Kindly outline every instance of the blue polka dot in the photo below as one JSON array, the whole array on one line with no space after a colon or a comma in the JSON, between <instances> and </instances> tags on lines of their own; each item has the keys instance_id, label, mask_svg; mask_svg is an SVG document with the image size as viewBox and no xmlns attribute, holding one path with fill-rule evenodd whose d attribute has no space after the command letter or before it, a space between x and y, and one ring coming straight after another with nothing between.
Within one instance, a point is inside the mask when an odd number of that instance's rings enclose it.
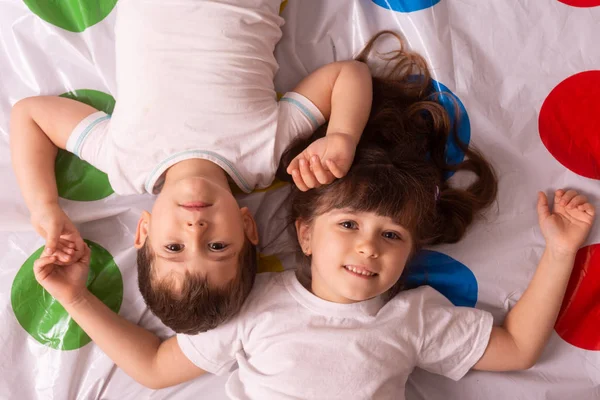
<instances>
[{"instance_id":1,"label":"blue polka dot","mask_svg":"<svg viewBox=\"0 0 600 400\"><path fill-rule=\"evenodd\" d=\"M478 292L478 284L474 275L468 267L454 259L442 253L429 250L422 250L415 257L407 267L407 273L405 277L405 281L408 288L413 288L424 285L429 285L441 293L446 297L456 306L461 306L474 307L477 302Z\"/></svg>"},{"instance_id":2,"label":"blue polka dot","mask_svg":"<svg viewBox=\"0 0 600 400\"><path fill-rule=\"evenodd\" d=\"M470 142L471 133L470 122L466 109L460 99L444 85L438 81L432 80L431 95L431 99L435 100L445 108L450 118L451 125L455 127L458 139L467 146ZM451 133L446 150L446 162L449 164L458 164L464 160L465 155L458 145ZM445 178L450 178L454 172L447 172Z\"/></svg>"},{"instance_id":3,"label":"blue polka dot","mask_svg":"<svg viewBox=\"0 0 600 400\"><path fill-rule=\"evenodd\" d=\"M394 11L407 13L421 10L432 7L442 0L372 0L375 4L386 9L389 9Z\"/></svg>"}]
</instances>

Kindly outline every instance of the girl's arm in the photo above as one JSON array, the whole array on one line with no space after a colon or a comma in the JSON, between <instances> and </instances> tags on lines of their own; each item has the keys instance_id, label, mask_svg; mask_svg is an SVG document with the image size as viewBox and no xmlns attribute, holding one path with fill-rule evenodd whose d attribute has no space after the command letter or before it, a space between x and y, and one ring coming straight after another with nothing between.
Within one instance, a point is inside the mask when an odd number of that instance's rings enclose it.
<instances>
[{"instance_id":1,"label":"girl's arm","mask_svg":"<svg viewBox=\"0 0 600 400\"><path fill-rule=\"evenodd\" d=\"M343 177L349 169L354 158L355 151L369 117L372 103L372 78L369 68L365 63L357 61L345 61L328 64L315 71L307 77L293 90L308 98L321 112L328 122L327 132L325 137L314 142L291 162L287 170L300 190L306 190L325 184L331 183L334 179Z\"/></svg>"},{"instance_id":2,"label":"girl's arm","mask_svg":"<svg viewBox=\"0 0 600 400\"><path fill-rule=\"evenodd\" d=\"M67 266L55 265L56 258L52 256L43 257L34 262L34 272L37 280L53 297L57 299L73 319L112 360L129 375L141 384L153 389L162 388L190 380L205 372L196 366L182 353L175 336L163 342L156 335L126 320L112 311L86 288L89 265L90 250L85 246L84 255L80 260Z\"/></svg>"},{"instance_id":3,"label":"girl's arm","mask_svg":"<svg viewBox=\"0 0 600 400\"><path fill-rule=\"evenodd\" d=\"M14 105L11 115L10 134L11 159L18 183L32 218L32 222L37 231L46 239L49 250L54 251L59 244L59 239L61 235L75 245L77 249L81 249L83 244L76 230L68 218L59 207L54 165L58 147L64 149L71 132L80 121L97 110L83 103L64 98L49 96L41 96L23 99Z\"/></svg>"},{"instance_id":4,"label":"girl's arm","mask_svg":"<svg viewBox=\"0 0 600 400\"><path fill-rule=\"evenodd\" d=\"M534 276L526 291L507 316L502 327L494 327L486 351L474 368L479 370L500 371L527 369L536 363L553 329L573 267L576 253L585 240L593 222L595 213L594 208L583 195L571 190L566 192L560 190L555 193L554 211L550 212L546 197L542 192L538 196L538 207L539 222L547 245Z\"/></svg>"}]
</instances>

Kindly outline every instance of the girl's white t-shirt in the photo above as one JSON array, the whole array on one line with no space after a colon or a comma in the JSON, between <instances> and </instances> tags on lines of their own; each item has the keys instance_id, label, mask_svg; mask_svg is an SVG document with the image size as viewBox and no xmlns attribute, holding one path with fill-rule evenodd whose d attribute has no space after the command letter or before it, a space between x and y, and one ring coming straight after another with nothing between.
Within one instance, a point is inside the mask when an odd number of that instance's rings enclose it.
<instances>
[{"instance_id":1,"label":"girl's white t-shirt","mask_svg":"<svg viewBox=\"0 0 600 400\"><path fill-rule=\"evenodd\" d=\"M482 356L487 346L493 323L491 314L482 310L454 306L440 293L428 286L405 291L386 303L380 297L353 304L340 304L328 302L315 296L300 284L293 270L280 273L259 274L252 292L238 315L228 322L210 331L194 335L178 335L177 339L182 352L199 368L214 374L231 374L226 387L229 398L236 399L404 399L405 385L409 374L416 367L457 380L464 376ZM237 361L238 368L230 372Z\"/></svg>"}]
</instances>

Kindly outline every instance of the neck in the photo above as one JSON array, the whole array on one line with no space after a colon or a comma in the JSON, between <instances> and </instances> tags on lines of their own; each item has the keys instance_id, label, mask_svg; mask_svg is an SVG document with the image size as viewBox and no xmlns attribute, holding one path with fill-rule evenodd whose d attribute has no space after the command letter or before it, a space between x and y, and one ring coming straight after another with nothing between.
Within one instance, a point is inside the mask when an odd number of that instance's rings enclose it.
<instances>
[{"instance_id":1,"label":"neck","mask_svg":"<svg viewBox=\"0 0 600 400\"><path fill-rule=\"evenodd\" d=\"M169 185L181 180L189 178L203 178L209 180L230 191L227 175L223 169L216 164L210 161L202 159L188 159L175 164L168 169L165 174L165 186Z\"/></svg>"}]
</instances>

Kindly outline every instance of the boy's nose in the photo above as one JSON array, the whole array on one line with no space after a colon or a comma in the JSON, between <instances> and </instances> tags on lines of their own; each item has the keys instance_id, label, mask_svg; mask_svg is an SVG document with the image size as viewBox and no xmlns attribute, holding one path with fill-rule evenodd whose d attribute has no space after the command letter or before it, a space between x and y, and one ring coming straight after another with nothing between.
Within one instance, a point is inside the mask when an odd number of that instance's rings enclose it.
<instances>
[{"instance_id":1,"label":"boy's nose","mask_svg":"<svg viewBox=\"0 0 600 400\"><path fill-rule=\"evenodd\" d=\"M206 228L208 224L207 223L206 221L202 220L198 220L194 221L192 220L188 220L186 223L187 227L190 228Z\"/></svg>"}]
</instances>

